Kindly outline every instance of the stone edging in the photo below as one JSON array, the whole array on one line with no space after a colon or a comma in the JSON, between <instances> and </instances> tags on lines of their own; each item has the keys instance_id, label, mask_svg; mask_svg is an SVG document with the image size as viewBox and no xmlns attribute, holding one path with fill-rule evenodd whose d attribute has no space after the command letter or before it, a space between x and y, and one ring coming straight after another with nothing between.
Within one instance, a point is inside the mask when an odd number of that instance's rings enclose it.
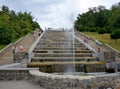
<instances>
[{"instance_id":1,"label":"stone edging","mask_svg":"<svg viewBox=\"0 0 120 89\"><path fill-rule=\"evenodd\" d=\"M37 44L40 40L43 35L44 35L45 31L38 37L38 39L34 42L36 43L33 43L31 47L28 51L28 60L29 58L28 62L30 62L32 57L34 56L34 55L33 51Z\"/></svg>"},{"instance_id":2,"label":"stone edging","mask_svg":"<svg viewBox=\"0 0 120 89\"><path fill-rule=\"evenodd\" d=\"M115 52L118 53L120 53L120 51L119 51L107 44L103 44L106 48L110 49Z\"/></svg>"},{"instance_id":3,"label":"stone edging","mask_svg":"<svg viewBox=\"0 0 120 89\"><path fill-rule=\"evenodd\" d=\"M120 76L119 74L103 76L96 77L94 76L90 77L82 76L83 77L79 76L66 75L62 76L64 75L57 75L45 73L40 72L37 70L30 70L29 72L31 76L31 80L35 83L45 88L46 89L114 89L118 84L119 86L120 80Z\"/></svg>"},{"instance_id":4,"label":"stone edging","mask_svg":"<svg viewBox=\"0 0 120 89\"><path fill-rule=\"evenodd\" d=\"M1 50L0 51L0 56L2 56L6 50L7 51L13 44L14 43L10 43L10 44L6 46L6 47Z\"/></svg>"}]
</instances>

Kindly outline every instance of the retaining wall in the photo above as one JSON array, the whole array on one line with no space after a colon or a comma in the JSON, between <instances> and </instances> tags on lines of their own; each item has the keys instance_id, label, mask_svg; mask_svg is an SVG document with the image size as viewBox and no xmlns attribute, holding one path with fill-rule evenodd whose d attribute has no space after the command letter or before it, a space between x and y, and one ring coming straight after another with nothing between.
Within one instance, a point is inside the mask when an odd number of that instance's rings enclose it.
<instances>
[{"instance_id":1,"label":"retaining wall","mask_svg":"<svg viewBox=\"0 0 120 89\"><path fill-rule=\"evenodd\" d=\"M0 80L18 80L25 79L29 80L30 78L30 76L29 71L34 69L35 70L40 70L37 68L0 68Z\"/></svg>"},{"instance_id":2,"label":"retaining wall","mask_svg":"<svg viewBox=\"0 0 120 89\"><path fill-rule=\"evenodd\" d=\"M20 63L21 62L25 59L27 64L28 59L28 52L16 52L14 55L14 62Z\"/></svg>"},{"instance_id":3,"label":"retaining wall","mask_svg":"<svg viewBox=\"0 0 120 89\"><path fill-rule=\"evenodd\" d=\"M45 88L46 89L115 89L115 88L120 82L120 76L119 74L102 76L96 76L98 77L90 76L81 76L83 77L79 76L66 75L62 76L64 75L56 75L44 73L34 70L31 70L30 73L31 75L31 79L37 84Z\"/></svg>"}]
</instances>

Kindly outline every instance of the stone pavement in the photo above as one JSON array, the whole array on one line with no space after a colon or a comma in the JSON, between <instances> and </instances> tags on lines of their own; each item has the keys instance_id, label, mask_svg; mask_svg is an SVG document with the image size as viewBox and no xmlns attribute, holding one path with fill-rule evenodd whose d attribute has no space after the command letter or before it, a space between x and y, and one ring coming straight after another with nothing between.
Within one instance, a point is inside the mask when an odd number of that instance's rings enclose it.
<instances>
[{"instance_id":1,"label":"stone pavement","mask_svg":"<svg viewBox=\"0 0 120 89\"><path fill-rule=\"evenodd\" d=\"M18 48L21 44L23 47L23 52L27 52L32 45L35 41L35 40L36 39L37 39L39 33L38 30L35 30L34 34L35 34L35 38L36 37L34 40L34 35L33 34L28 34L27 36L23 37L23 38L19 43L18 41L17 46ZM6 51L0 58L0 65L11 64L13 63L13 55L12 50L14 45L12 45L9 50Z\"/></svg>"},{"instance_id":2,"label":"stone pavement","mask_svg":"<svg viewBox=\"0 0 120 89\"><path fill-rule=\"evenodd\" d=\"M0 81L0 89L45 89L31 82L24 80L13 80L9 81Z\"/></svg>"}]
</instances>

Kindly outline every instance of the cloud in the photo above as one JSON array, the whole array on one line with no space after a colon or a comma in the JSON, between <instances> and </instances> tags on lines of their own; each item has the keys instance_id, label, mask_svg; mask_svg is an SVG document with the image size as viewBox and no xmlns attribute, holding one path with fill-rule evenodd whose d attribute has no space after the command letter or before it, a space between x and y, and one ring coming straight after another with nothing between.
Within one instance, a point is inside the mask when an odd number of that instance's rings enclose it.
<instances>
[{"instance_id":1,"label":"cloud","mask_svg":"<svg viewBox=\"0 0 120 89\"><path fill-rule=\"evenodd\" d=\"M23 11L32 12L32 14L35 18L35 20L37 20L40 24L42 28L49 27L71 27L78 14L81 13L88 11L88 8L92 7L96 7L100 5L103 5L107 7L105 8L109 8L114 4L119 2L119 0L108 0L110 1L106 0L12 0L14 1L8 0L0 0L0 6L3 5L5 5L9 7L9 8L18 12L19 11Z\"/></svg>"}]
</instances>

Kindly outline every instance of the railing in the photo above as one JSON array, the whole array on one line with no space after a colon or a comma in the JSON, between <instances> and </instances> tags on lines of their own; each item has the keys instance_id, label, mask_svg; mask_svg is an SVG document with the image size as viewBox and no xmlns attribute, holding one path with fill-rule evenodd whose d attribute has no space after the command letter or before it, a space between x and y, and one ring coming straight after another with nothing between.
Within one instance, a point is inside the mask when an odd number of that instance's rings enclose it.
<instances>
[{"instance_id":1,"label":"railing","mask_svg":"<svg viewBox=\"0 0 120 89\"><path fill-rule=\"evenodd\" d=\"M30 62L32 57L34 57L34 55L33 51L40 40L43 35L44 35L45 31L38 37L38 38L35 42L34 44L33 42L33 44L29 50L28 51L28 60L29 58L28 62Z\"/></svg>"}]
</instances>

